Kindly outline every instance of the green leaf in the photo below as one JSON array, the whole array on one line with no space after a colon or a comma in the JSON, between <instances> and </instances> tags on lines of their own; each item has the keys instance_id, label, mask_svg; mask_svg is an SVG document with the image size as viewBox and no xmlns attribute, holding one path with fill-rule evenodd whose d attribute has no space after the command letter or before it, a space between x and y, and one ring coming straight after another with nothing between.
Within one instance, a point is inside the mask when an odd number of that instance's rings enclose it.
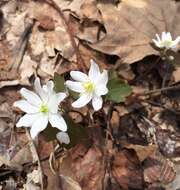
<instances>
[{"instance_id":1,"label":"green leaf","mask_svg":"<svg viewBox=\"0 0 180 190\"><path fill-rule=\"evenodd\" d=\"M67 144L63 144L64 147L69 149L69 148L73 147L77 144L82 143L87 143L88 141L88 137L87 128L79 124L74 122L67 114L64 118L65 119L68 126L68 128L67 132L70 138L70 144L66 145Z\"/></svg>"},{"instance_id":2,"label":"green leaf","mask_svg":"<svg viewBox=\"0 0 180 190\"><path fill-rule=\"evenodd\" d=\"M108 86L107 84L109 91L106 97L107 97L108 100L112 101L117 103L124 102L126 97L130 95L132 91L131 87L127 84L125 83L121 80L117 78L113 78L108 81Z\"/></svg>"},{"instance_id":3,"label":"green leaf","mask_svg":"<svg viewBox=\"0 0 180 190\"><path fill-rule=\"evenodd\" d=\"M65 90L65 84L64 86L65 80L64 82L64 77L60 75L57 73L54 74L54 79L55 89L53 89L57 92L61 92Z\"/></svg>"},{"instance_id":4,"label":"green leaf","mask_svg":"<svg viewBox=\"0 0 180 190\"><path fill-rule=\"evenodd\" d=\"M82 125L76 123L67 115L63 116L63 117L65 120L68 127L67 132L70 138L70 143L68 145L64 144L59 145L68 149L73 147L77 144L82 143L80 142L86 143L90 142L89 141L87 130L87 128L82 126ZM46 141L51 141L56 139L56 134L61 131L60 130L56 128L53 127L49 124L47 128L43 131L43 133L45 137Z\"/></svg>"},{"instance_id":5,"label":"green leaf","mask_svg":"<svg viewBox=\"0 0 180 190\"><path fill-rule=\"evenodd\" d=\"M78 99L80 96L80 94L69 89L68 88L70 96L74 97L72 98L74 99Z\"/></svg>"}]
</instances>

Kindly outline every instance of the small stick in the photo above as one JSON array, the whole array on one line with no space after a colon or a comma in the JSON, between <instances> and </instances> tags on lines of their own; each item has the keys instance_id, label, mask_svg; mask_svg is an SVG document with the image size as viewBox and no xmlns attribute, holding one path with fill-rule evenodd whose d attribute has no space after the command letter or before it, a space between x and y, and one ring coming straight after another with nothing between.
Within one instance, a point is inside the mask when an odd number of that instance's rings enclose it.
<instances>
[{"instance_id":1,"label":"small stick","mask_svg":"<svg viewBox=\"0 0 180 190\"><path fill-rule=\"evenodd\" d=\"M149 91L141 92L143 93L137 93L136 96L143 96L152 94L161 92L165 91L174 90L180 88L180 85L176 85L178 86L174 86L166 87L162 88Z\"/></svg>"},{"instance_id":2,"label":"small stick","mask_svg":"<svg viewBox=\"0 0 180 190\"><path fill-rule=\"evenodd\" d=\"M31 143L30 145L32 149L31 151L33 152L33 155L35 155L37 160L38 165L40 173L40 178L41 190L44 190L43 177L43 171L39 156L34 142L30 134L28 129L26 128L25 127L26 131L26 134Z\"/></svg>"},{"instance_id":3,"label":"small stick","mask_svg":"<svg viewBox=\"0 0 180 190\"><path fill-rule=\"evenodd\" d=\"M105 188L105 183L107 175L106 175L107 173L109 177L111 174L111 165L110 167L111 156L108 151L109 150L108 143L108 139L110 135L112 141L113 141L112 136L112 132L111 121L112 115L114 108L114 103L110 103L107 115L106 114L107 120L106 118L107 127L106 131L105 144L104 152L103 161L105 168L105 170L102 182L102 189L104 190ZM112 146L111 148L113 148Z\"/></svg>"}]
</instances>

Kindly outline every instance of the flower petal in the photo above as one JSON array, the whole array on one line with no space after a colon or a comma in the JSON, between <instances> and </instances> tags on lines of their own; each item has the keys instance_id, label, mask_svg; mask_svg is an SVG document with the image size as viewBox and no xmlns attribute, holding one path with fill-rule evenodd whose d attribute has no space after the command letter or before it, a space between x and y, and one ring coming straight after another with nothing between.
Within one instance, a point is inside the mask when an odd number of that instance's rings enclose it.
<instances>
[{"instance_id":1,"label":"flower petal","mask_svg":"<svg viewBox=\"0 0 180 190\"><path fill-rule=\"evenodd\" d=\"M49 100L47 104L49 109L50 113L52 113L56 114L58 111L58 107L60 103L61 102L62 102L67 95L64 93L59 93L55 94L56 93L52 94L51 95L49 98Z\"/></svg>"},{"instance_id":2,"label":"flower petal","mask_svg":"<svg viewBox=\"0 0 180 190\"><path fill-rule=\"evenodd\" d=\"M166 32L162 32L162 41L166 41Z\"/></svg>"},{"instance_id":3,"label":"flower petal","mask_svg":"<svg viewBox=\"0 0 180 190\"><path fill-rule=\"evenodd\" d=\"M69 80L65 82L66 85L70 90L81 93L84 92L84 88L81 82L74 82Z\"/></svg>"},{"instance_id":4,"label":"flower petal","mask_svg":"<svg viewBox=\"0 0 180 190\"><path fill-rule=\"evenodd\" d=\"M97 86L95 90L95 94L98 96L100 96L104 95L108 93L108 88L104 85L101 85Z\"/></svg>"},{"instance_id":5,"label":"flower petal","mask_svg":"<svg viewBox=\"0 0 180 190\"><path fill-rule=\"evenodd\" d=\"M103 71L98 78L97 83L97 85L106 85L108 81L108 71L107 70L103 70Z\"/></svg>"},{"instance_id":6,"label":"flower petal","mask_svg":"<svg viewBox=\"0 0 180 190\"><path fill-rule=\"evenodd\" d=\"M79 108L84 106L89 103L92 98L92 95L91 94L87 94L85 93L81 95L79 99L77 99L74 103L73 101L72 105L74 108Z\"/></svg>"},{"instance_id":7,"label":"flower petal","mask_svg":"<svg viewBox=\"0 0 180 190\"><path fill-rule=\"evenodd\" d=\"M65 121L61 115L59 114L50 114L49 117L49 122L51 123L52 127L55 127L62 131L67 131L67 125Z\"/></svg>"},{"instance_id":8,"label":"flower petal","mask_svg":"<svg viewBox=\"0 0 180 190\"><path fill-rule=\"evenodd\" d=\"M41 114L38 118L33 124L30 131L31 136L33 139L42 131L47 127L48 121L48 116L46 115Z\"/></svg>"},{"instance_id":9,"label":"flower petal","mask_svg":"<svg viewBox=\"0 0 180 190\"><path fill-rule=\"evenodd\" d=\"M55 115L58 111L59 102L58 101L58 97L55 93L54 95L51 95L47 104L49 109L50 113L55 113Z\"/></svg>"},{"instance_id":10,"label":"flower petal","mask_svg":"<svg viewBox=\"0 0 180 190\"><path fill-rule=\"evenodd\" d=\"M161 40L158 34L156 34L156 37L159 43Z\"/></svg>"},{"instance_id":11,"label":"flower petal","mask_svg":"<svg viewBox=\"0 0 180 190\"><path fill-rule=\"evenodd\" d=\"M54 88L54 83L51 79L50 81L48 81L46 85L43 85L43 89L47 92L52 92Z\"/></svg>"},{"instance_id":12,"label":"flower petal","mask_svg":"<svg viewBox=\"0 0 180 190\"><path fill-rule=\"evenodd\" d=\"M88 76L85 74L79 71L71 71L70 74L73 80L79 81L80 82L84 82L88 80Z\"/></svg>"},{"instance_id":13,"label":"flower petal","mask_svg":"<svg viewBox=\"0 0 180 190\"><path fill-rule=\"evenodd\" d=\"M37 118L38 120L39 114L26 114L20 118L16 125L18 127L28 127L32 126L32 125Z\"/></svg>"},{"instance_id":14,"label":"flower petal","mask_svg":"<svg viewBox=\"0 0 180 190\"><path fill-rule=\"evenodd\" d=\"M160 42L161 41L158 42L157 40L153 39L152 40L156 46L160 48L161 47Z\"/></svg>"},{"instance_id":15,"label":"flower petal","mask_svg":"<svg viewBox=\"0 0 180 190\"><path fill-rule=\"evenodd\" d=\"M28 101L24 100L21 100L14 102L13 106L16 107L17 107L26 113L38 113L39 112L39 108L29 103Z\"/></svg>"},{"instance_id":16,"label":"flower petal","mask_svg":"<svg viewBox=\"0 0 180 190\"><path fill-rule=\"evenodd\" d=\"M60 141L58 142L68 144L70 143L70 138L68 134L69 133L64 132L60 132L56 134L56 138Z\"/></svg>"},{"instance_id":17,"label":"flower petal","mask_svg":"<svg viewBox=\"0 0 180 190\"><path fill-rule=\"evenodd\" d=\"M95 62L96 61L90 60L91 65L90 68L88 75L89 75L89 77L93 82L96 78L97 80L98 75L99 77L100 72L99 67Z\"/></svg>"},{"instance_id":18,"label":"flower petal","mask_svg":"<svg viewBox=\"0 0 180 190\"><path fill-rule=\"evenodd\" d=\"M102 97L98 96L100 97L96 96L94 98L93 96L92 103L93 107L95 111L97 111L102 108L102 104L103 102Z\"/></svg>"},{"instance_id":19,"label":"flower petal","mask_svg":"<svg viewBox=\"0 0 180 190\"><path fill-rule=\"evenodd\" d=\"M47 102L48 98L48 97L44 90L41 86L40 79L38 78L37 77L34 83L35 89L35 90L39 95L41 98L43 102Z\"/></svg>"},{"instance_id":20,"label":"flower petal","mask_svg":"<svg viewBox=\"0 0 180 190\"><path fill-rule=\"evenodd\" d=\"M41 100L39 96L33 92L25 88L22 88L20 91L21 95L30 103L33 105L38 106L40 105L42 101Z\"/></svg>"},{"instance_id":21,"label":"flower petal","mask_svg":"<svg viewBox=\"0 0 180 190\"><path fill-rule=\"evenodd\" d=\"M58 104L64 100L67 96L67 94L65 93L60 93L62 92L56 94L57 98L57 100Z\"/></svg>"},{"instance_id":22,"label":"flower petal","mask_svg":"<svg viewBox=\"0 0 180 190\"><path fill-rule=\"evenodd\" d=\"M177 46L180 41L180 36L176 38L177 39L173 41L171 47L172 48L176 48Z\"/></svg>"},{"instance_id":23,"label":"flower petal","mask_svg":"<svg viewBox=\"0 0 180 190\"><path fill-rule=\"evenodd\" d=\"M51 98L52 95L55 94L54 87L54 82L52 81L47 81L49 82L45 85L43 85L43 90L45 91L46 95L48 98L48 99Z\"/></svg>"},{"instance_id":24,"label":"flower petal","mask_svg":"<svg viewBox=\"0 0 180 190\"><path fill-rule=\"evenodd\" d=\"M166 40L171 41L172 41L172 37L170 32L167 32L166 35Z\"/></svg>"}]
</instances>

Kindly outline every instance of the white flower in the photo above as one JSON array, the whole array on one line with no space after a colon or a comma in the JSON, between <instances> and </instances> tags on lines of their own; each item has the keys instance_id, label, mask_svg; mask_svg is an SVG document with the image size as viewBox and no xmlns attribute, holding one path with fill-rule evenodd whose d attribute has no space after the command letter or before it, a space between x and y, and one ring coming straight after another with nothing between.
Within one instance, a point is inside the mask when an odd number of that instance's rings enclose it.
<instances>
[{"instance_id":1,"label":"white flower","mask_svg":"<svg viewBox=\"0 0 180 190\"><path fill-rule=\"evenodd\" d=\"M54 85L53 81L49 81L47 84L42 87L41 86L39 78L37 78L34 84L36 93L33 92L23 87L20 91L21 95L26 99L24 100L15 101L14 106L19 108L26 113L23 117L22 116L16 125L18 127L31 127L30 133L32 137L32 138L36 137L38 133L44 130L47 126L49 121L52 126L57 128L63 131L67 131L67 126L65 121L58 111L58 105L59 105L61 101L63 101L67 94L63 93L55 93L54 89Z\"/></svg>"},{"instance_id":2,"label":"white flower","mask_svg":"<svg viewBox=\"0 0 180 190\"><path fill-rule=\"evenodd\" d=\"M180 41L180 36L178 37L174 40L172 40L172 36L171 36L170 32L162 32L161 40L160 37L157 33L156 36L157 39L153 39L153 41L157 47L162 48L168 49L172 49L176 48L178 44Z\"/></svg>"},{"instance_id":3,"label":"white flower","mask_svg":"<svg viewBox=\"0 0 180 190\"><path fill-rule=\"evenodd\" d=\"M85 74L79 71L71 71L70 74L72 78L73 79L78 82L70 81L66 81L66 86L73 91L80 93L80 98L74 102L72 104L73 107L78 108L82 107L89 103L92 99L92 104L95 111L96 111L102 108L102 105L103 101L101 96L107 94L108 90L106 86L107 86L108 79L108 75L107 70L103 70L103 72L101 73L98 65L92 60L91 59L91 64L90 69L88 75Z\"/></svg>"},{"instance_id":4,"label":"white flower","mask_svg":"<svg viewBox=\"0 0 180 190\"><path fill-rule=\"evenodd\" d=\"M58 132L56 135L56 137L60 143L70 144L68 143L70 143L70 139L69 135L65 132Z\"/></svg>"}]
</instances>

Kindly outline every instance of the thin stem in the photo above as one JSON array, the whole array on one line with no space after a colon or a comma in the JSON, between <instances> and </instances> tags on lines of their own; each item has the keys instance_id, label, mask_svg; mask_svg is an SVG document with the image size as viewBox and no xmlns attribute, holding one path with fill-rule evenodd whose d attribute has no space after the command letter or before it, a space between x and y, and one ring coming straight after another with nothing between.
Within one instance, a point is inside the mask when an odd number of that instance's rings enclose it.
<instances>
[{"instance_id":1,"label":"thin stem","mask_svg":"<svg viewBox=\"0 0 180 190\"><path fill-rule=\"evenodd\" d=\"M149 91L148 91L143 92L135 95L140 96L148 95L156 93L165 91L174 90L180 88L180 85L176 85L178 86L174 86L166 87L162 88Z\"/></svg>"},{"instance_id":2,"label":"thin stem","mask_svg":"<svg viewBox=\"0 0 180 190\"><path fill-rule=\"evenodd\" d=\"M33 155L35 155L38 163L38 167L40 172L40 178L41 190L44 190L43 177L43 170L40 160L36 147L34 142L30 134L28 129L26 127L26 134L31 143L31 150Z\"/></svg>"},{"instance_id":3,"label":"thin stem","mask_svg":"<svg viewBox=\"0 0 180 190\"><path fill-rule=\"evenodd\" d=\"M107 127L106 131L105 146L104 153L103 162L105 166L105 171L103 179L103 184L102 182L103 187L102 189L104 190L105 188L105 184L104 186L106 178L106 174L107 172L109 176L111 173L111 168L110 164L111 160L111 155L109 155L109 149L108 142L109 134L111 138L112 136L112 130L110 121L111 121L112 114L114 107L114 103L111 102L109 106L108 112L107 115L107 121L106 119Z\"/></svg>"}]
</instances>

